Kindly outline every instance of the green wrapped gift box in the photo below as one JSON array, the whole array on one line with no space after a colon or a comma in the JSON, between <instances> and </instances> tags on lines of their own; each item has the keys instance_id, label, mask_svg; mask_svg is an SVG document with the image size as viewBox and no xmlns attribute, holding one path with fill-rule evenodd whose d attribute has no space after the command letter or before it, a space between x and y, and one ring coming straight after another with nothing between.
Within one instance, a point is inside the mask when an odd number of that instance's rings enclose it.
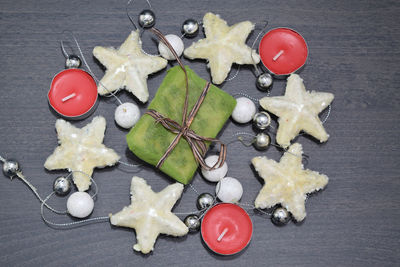
<instances>
[{"instance_id":1,"label":"green wrapped gift box","mask_svg":"<svg viewBox=\"0 0 400 267\"><path fill-rule=\"evenodd\" d=\"M155 119L146 113L130 131L127 136L127 142L130 149L136 156L150 164L156 166L159 160L164 154L176 135L166 129L159 123L155 124ZM236 104L236 100L232 96L213 85L212 84L190 128L200 136L215 138L231 114ZM183 71L178 65L168 70L168 71L153 100L149 105L148 109L153 109L167 117L181 124L182 122L182 114L185 96L185 76ZM177 145L159 169L177 181L186 184L190 182L198 166L193 155L190 147L185 139L182 137ZM193 107L206 84L206 81L198 76L195 72L188 67L186 67L189 83L188 114Z\"/></svg>"}]
</instances>

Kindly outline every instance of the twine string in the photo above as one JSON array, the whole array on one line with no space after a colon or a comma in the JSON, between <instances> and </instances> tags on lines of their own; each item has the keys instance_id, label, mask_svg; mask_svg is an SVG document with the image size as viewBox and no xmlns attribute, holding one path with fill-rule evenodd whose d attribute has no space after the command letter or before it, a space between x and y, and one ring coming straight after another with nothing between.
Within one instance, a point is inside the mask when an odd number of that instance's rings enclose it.
<instances>
[{"instance_id":1,"label":"twine string","mask_svg":"<svg viewBox=\"0 0 400 267\"><path fill-rule=\"evenodd\" d=\"M188 76L185 68L182 62L171 45L162 33L156 28L152 27L150 29L169 49L177 61L185 76L185 97L182 114L182 123L180 124L171 119L166 117L155 110L150 109L146 113L155 119L156 123L161 123L162 126L168 130L176 134L174 139L169 146L164 154L160 159L156 166L157 168L161 168L162 165L182 137L187 141L192 150L195 159L201 167L207 170L212 170L221 167L225 161L226 157L226 145L217 139L200 136L190 129L190 126L199 110L201 105L204 100L211 85L208 81L192 110L188 113L189 90L188 83ZM206 142L212 142L220 144L220 151L218 159L214 166L210 167L206 164L203 158L207 149Z\"/></svg>"}]
</instances>

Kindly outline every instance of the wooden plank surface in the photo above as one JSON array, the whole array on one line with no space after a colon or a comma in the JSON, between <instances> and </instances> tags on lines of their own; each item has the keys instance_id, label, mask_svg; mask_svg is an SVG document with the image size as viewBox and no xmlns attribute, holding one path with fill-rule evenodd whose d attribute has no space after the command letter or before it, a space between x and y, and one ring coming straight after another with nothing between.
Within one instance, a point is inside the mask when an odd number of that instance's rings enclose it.
<instances>
[{"instance_id":1,"label":"wooden plank surface","mask_svg":"<svg viewBox=\"0 0 400 267\"><path fill-rule=\"evenodd\" d=\"M325 125L331 137L326 144L320 145L305 136L297 138L310 158L308 168L326 174L331 178L328 187L322 192L311 196L306 205L307 217L304 223L278 228L271 224L267 216L252 215L254 230L252 241L243 253L229 257L218 256L209 251L201 241L200 234L191 234L182 238L159 237L153 253L145 256L131 250L135 240L134 230L111 227L109 223L101 223L70 230L55 230L46 226L41 219L39 202L20 180L3 178L0 183L0 265L5 266L21 265L38 266L72 266L76 265L99 266L124 265L239 266L399 266L400 212L400 179L399 120L400 5L400 1L238 1L170 1L152 0L157 17L157 27L164 33L179 34L181 23L188 18L200 19L208 11L218 13L231 24L245 20L258 23L257 32L265 19L269 19L269 27L288 26L302 33L308 44L310 53L306 67L301 73L307 89L335 93L331 116ZM125 14L124 1L44 1L2 1L0 3L0 136L0 156L19 159L25 174L43 195L51 192L53 179L67 172L47 172L42 166L57 144L54 126L57 116L50 111L46 96L52 76L63 69L64 61L59 45L62 30L74 31L94 72L101 78L103 71L90 54L94 46L119 46L133 28ZM119 166L95 171L94 176L100 191L92 217L101 216L116 212L129 203L130 178L135 175L145 178L155 191L160 190L172 181L148 166L136 174L128 167ZM229 176L238 178L244 186L243 203L252 203L262 185L250 166L251 157L265 155L277 160L282 154L273 146L263 153L234 142L228 149ZM73 123L81 128L97 115L105 116L108 124L104 143L118 152L124 161L136 163L125 142L125 131L115 125L113 115L116 106L114 100L102 98L96 111L89 119ZM222 89L232 94L242 92L260 99L264 94L256 89L251 68L243 68L235 80L223 84ZM196 194L188 187L174 210L180 212L195 210ZM229 121L220 137L227 143L237 131L252 132L251 125L241 126ZM193 184L199 192L213 192L214 186L196 174ZM150 96L154 95L165 74L163 70L148 80ZM210 79L204 61L185 61L202 77ZM156 53L156 41L148 32L143 35L144 48L149 52ZM284 91L285 81L276 81L271 95L281 95ZM137 1L132 8L133 15L145 8L145 1ZM58 197L50 202L58 208L63 208L67 199ZM118 94L123 101L138 102L125 91ZM57 222L71 221L69 217L57 217L47 214L50 219ZM247 43L252 42L257 34L252 33ZM184 42L187 47L193 41L185 38ZM147 105L141 105L142 112Z\"/></svg>"}]
</instances>

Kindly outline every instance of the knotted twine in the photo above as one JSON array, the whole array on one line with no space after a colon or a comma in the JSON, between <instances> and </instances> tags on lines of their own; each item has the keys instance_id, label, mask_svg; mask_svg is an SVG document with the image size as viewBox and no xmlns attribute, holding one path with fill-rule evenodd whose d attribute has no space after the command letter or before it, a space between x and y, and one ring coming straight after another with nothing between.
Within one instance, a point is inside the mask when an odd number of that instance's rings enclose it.
<instances>
[{"instance_id":1,"label":"knotted twine","mask_svg":"<svg viewBox=\"0 0 400 267\"><path fill-rule=\"evenodd\" d=\"M188 86L188 76L185 68L182 62L169 42L161 32L153 27L149 30L159 38L161 42L165 44L174 56L185 75L185 99L182 113L182 122L181 124L167 117L155 110L151 109L145 113L149 115L155 119L156 123L161 123L162 126L171 132L176 134L174 139L158 162L156 167L160 168L169 155L179 142L182 137L188 142L196 161L201 167L209 171L218 168L222 167L225 161L227 152L226 145L216 138L203 137L195 133L190 127L206 96L211 85L208 81L194 106L187 116L188 106L189 89ZM220 144L220 150L217 162L211 168L206 164L204 158L207 148L206 142L212 142Z\"/></svg>"}]
</instances>

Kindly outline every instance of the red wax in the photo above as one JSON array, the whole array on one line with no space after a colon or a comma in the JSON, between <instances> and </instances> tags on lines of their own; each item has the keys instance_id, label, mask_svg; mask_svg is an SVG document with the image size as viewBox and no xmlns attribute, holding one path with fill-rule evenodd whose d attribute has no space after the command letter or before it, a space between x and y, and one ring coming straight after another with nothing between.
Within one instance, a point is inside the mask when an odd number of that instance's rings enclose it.
<instances>
[{"instance_id":1,"label":"red wax","mask_svg":"<svg viewBox=\"0 0 400 267\"><path fill-rule=\"evenodd\" d=\"M261 60L265 67L272 73L278 75L287 75L293 73L304 65L307 59L308 53L307 45L303 37L297 32L288 28L277 28L270 31L264 35L260 42L259 49Z\"/></svg>"},{"instance_id":2,"label":"red wax","mask_svg":"<svg viewBox=\"0 0 400 267\"><path fill-rule=\"evenodd\" d=\"M75 118L81 117L90 111L94 106L97 100L98 95L97 90L97 86L93 78L86 72L80 69L67 69L57 74L53 79L48 95L48 99L50 104L54 110L64 117Z\"/></svg>"},{"instance_id":3,"label":"red wax","mask_svg":"<svg viewBox=\"0 0 400 267\"><path fill-rule=\"evenodd\" d=\"M246 211L237 205L229 203L222 203L213 207L205 214L201 226L201 231L202 237L207 246L216 253L224 255L231 255L239 252L245 248L251 240L253 227L252 222ZM220 238L222 233L223 237ZM221 241L218 241L219 237Z\"/></svg>"}]
</instances>

